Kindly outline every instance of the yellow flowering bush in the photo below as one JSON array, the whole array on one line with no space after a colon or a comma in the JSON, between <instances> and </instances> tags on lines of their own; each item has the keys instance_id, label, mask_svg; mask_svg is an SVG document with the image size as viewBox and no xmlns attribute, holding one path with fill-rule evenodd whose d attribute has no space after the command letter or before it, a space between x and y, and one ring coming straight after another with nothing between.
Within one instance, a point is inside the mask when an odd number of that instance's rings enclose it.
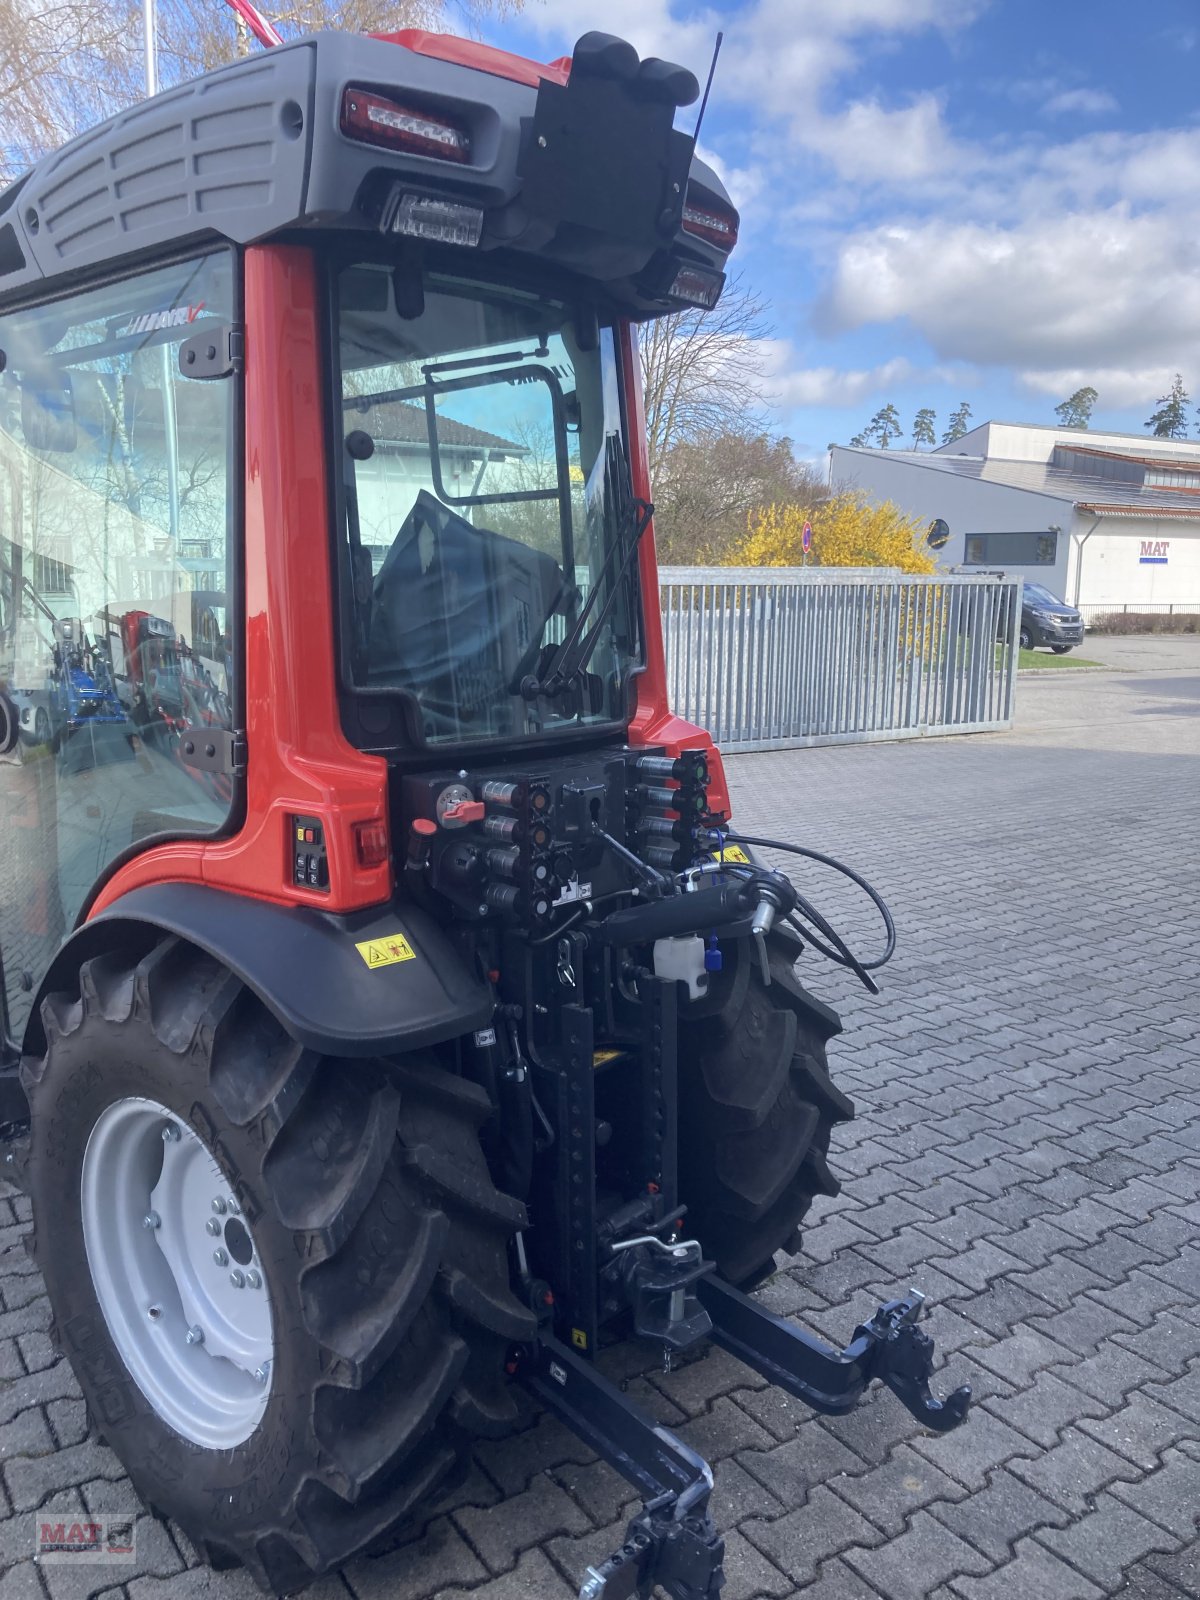
<instances>
[{"instance_id":1,"label":"yellow flowering bush","mask_svg":"<svg viewBox=\"0 0 1200 1600\"><path fill-rule=\"evenodd\" d=\"M809 564L830 567L895 567L906 573L929 574L937 570L934 556L924 548L926 529L918 520L907 516L892 502L875 503L858 493L842 492L813 506L796 503L767 505L749 514L746 534L726 555L726 565L769 567L803 566L802 534L806 520L813 524Z\"/></svg>"}]
</instances>

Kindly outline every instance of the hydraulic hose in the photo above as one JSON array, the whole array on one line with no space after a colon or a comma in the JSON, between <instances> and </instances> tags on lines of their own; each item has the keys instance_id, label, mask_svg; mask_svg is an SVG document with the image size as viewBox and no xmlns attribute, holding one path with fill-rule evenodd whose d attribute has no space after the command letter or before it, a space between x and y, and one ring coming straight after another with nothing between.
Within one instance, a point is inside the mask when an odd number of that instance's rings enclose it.
<instances>
[{"instance_id":1,"label":"hydraulic hose","mask_svg":"<svg viewBox=\"0 0 1200 1600\"><path fill-rule=\"evenodd\" d=\"M815 861L840 873L864 891L880 912L886 932L885 948L880 955L869 961L859 961L824 917L802 896L798 895L797 908L787 919L818 951L829 959L852 970L873 993L879 990L867 975L883 966L891 959L896 947L895 925L888 906L876 889L856 871L834 858L814 849L768 838L721 830L721 839L760 848L775 849ZM828 947L800 922L800 916L809 921L831 942Z\"/></svg>"}]
</instances>

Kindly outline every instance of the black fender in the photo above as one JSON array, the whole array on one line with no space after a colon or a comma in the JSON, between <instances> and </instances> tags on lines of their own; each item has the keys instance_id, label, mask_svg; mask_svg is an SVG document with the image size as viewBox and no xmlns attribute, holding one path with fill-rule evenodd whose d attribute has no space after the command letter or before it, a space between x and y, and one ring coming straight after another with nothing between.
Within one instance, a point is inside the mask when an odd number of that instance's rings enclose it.
<instances>
[{"instance_id":1,"label":"black fender","mask_svg":"<svg viewBox=\"0 0 1200 1600\"><path fill-rule=\"evenodd\" d=\"M38 1056L46 1050L39 1009L43 996L58 989L78 993L78 968L94 954L126 948L136 960L164 933L178 936L214 957L253 991L297 1043L323 1054L354 1058L398 1054L444 1041L490 1024L494 1006L492 990L427 911L408 903L343 914L261 900L202 885L166 883L134 889L75 931L56 955L41 984L25 1034L23 1053Z\"/></svg>"}]
</instances>

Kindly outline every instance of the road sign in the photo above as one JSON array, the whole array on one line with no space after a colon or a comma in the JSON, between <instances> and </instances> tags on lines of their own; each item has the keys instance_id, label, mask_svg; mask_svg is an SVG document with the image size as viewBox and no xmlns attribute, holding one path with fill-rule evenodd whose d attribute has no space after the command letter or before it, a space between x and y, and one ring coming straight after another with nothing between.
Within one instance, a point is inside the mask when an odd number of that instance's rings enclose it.
<instances>
[{"instance_id":1,"label":"road sign","mask_svg":"<svg viewBox=\"0 0 1200 1600\"><path fill-rule=\"evenodd\" d=\"M809 552L811 547L812 537L812 527L811 522L807 521L803 524L802 535L802 550L806 556Z\"/></svg>"}]
</instances>

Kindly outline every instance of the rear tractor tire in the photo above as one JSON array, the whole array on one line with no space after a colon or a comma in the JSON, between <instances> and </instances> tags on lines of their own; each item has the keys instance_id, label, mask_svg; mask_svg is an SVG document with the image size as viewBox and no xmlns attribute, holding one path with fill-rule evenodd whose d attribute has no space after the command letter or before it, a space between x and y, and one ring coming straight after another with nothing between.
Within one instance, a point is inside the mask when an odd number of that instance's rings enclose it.
<instances>
[{"instance_id":1,"label":"rear tractor tire","mask_svg":"<svg viewBox=\"0 0 1200 1600\"><path fill-rule=\"evenodd\" d=\"M798 947L786 934L768 937L770 985L764 983L755 946L744 940L726 952L726 964L704 999L683 1007L680 1023L679 1076L679 1168L681 1197L688 1205L687 1225L727 1281L747 1287L769 1274L776 1251L800 1249L799 1227L817 1195L836 1196L840 1187L826 1162L833 1125L854 1118L854 1104L832 1084L826 1059L826 1042L842 1028L836 1013L803 990L793 971Z\"/></svg>"},{"instance_id":2,"label":"rear tractor tire","mask_svg":"<svg viewBox=\"0 0 1200 1600\"><path fill-rule=\"evenodd\" d=\"M22 1067L33 1118L28 1171L35 1226L33 1252L47 1282L57 1338L70 1360L94 1420L150 1508L175 1519L211 1565L244 1564L265 1590L294 1591L379 1540L445 1482L475 1437L506 1432L514 1414L503 1371L508 1344L533 1336L533 1317L509 1290L508 1237L525 1222L523 1205L494 1188L477 1135L489 1108L485 1094L421 1055L388 1062L323 1059L291 1041L262 1004L219 964L177 939L163 940L138 962L103 954L81 967L79 994L53 993L41 1008L48 1050Z\"/></svg>"}]
</instances>

